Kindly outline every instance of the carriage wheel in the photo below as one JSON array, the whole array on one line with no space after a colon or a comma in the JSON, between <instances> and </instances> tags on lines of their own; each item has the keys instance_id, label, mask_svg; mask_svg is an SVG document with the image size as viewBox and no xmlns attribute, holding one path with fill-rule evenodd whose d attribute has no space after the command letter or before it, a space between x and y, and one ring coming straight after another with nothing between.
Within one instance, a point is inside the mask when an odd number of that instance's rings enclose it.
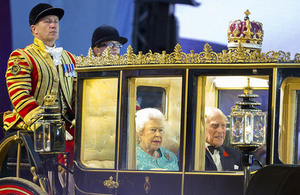
<instances>
[{"instance_id":1,"label":"carriage wheel","mask_svg":"<svg viewBox=\"0 0 300 195\"><path fill-rule=\"evenodd\" d=\"M14 173L5 169L6 166L7 168L7 165L5 161L5 157L14 144L18 142L19 139L17 135L17 132L14 132L7 135L1 140L0 145L0 177L7 178L13 178L22 179L22 181L28 181L30 185L34 184L32 181L33 180L33 176L30 172L29 168L28 168L23 169L21 166L21 168L22 173L19 178L16 174L17 170L14 175ZM63 189L60 182L58 177L58 173L57 169L53 170L55 174L54 175L54 180L55 186L52 186L58 194L63 194ZM39 184L46 190L44 191L48 191L50 186L49 181L48 179L45 180L41 179L43 180L39 180ZM7 175L2 173L7 172L9 172L9 174ZM15 158L19 158L18 156ZM0 194L2 194L1 192L0 190ZM9 194L13 194L15 193L11 193ZM25 147L21 147L24 148L25 150ZM38 185L35 184L37 187ZM41 189L43 188L38 187Z\"/></svg>"},{"instance_id":2,"label":"carriage wheel","mask_svg":"<svg viewBox=\"0 0 300 195\"><path fill-rule=\"evenodd\" d=\"M7 177L5 178L1 178L0 181L0 194L5 194L28 195L46 195L48 194L44 191L37 185L27 180L21 178L11 177Z\"/></svg>"}]
</instances>

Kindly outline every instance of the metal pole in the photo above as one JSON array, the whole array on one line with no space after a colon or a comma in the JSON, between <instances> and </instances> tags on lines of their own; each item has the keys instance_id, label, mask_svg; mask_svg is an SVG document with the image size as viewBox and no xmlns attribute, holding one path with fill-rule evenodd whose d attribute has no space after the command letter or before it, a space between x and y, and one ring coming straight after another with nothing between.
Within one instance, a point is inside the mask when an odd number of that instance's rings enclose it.
<instances>
[{"instance_id":1,"label":"metal pole","mask_svg":"<svg viewBox=\"0 0 300 195\"><path fill-rule=\"evenodd\" d=\"M18 131L17 133L18 141L17 139L18 144L17 149L17 155L16 170L16 177L20 177L20 168L21 152L21 147L22 141L20 137L20 131Z\"/></svg>"},{"instance_id":2,"label":"metal pole","mask_svg":"<svg viewBox=\"0 0 300 195\"><path fill-rule=\"evenodd\" d=\"M243 191L243 195L246 195L246 192L250 178L250 166L244 166L244 178Z\"/></svg>"}]
</instances>

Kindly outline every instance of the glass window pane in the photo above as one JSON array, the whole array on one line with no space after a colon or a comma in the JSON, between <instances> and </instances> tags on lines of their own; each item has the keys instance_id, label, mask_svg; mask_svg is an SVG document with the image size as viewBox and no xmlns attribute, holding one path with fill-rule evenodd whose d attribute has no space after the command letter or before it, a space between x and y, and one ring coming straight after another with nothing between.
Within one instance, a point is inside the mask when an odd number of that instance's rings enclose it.
<instances>
[{"instance_id":1,"label":"glass window pane","mask_svg":"<svg viewBox=\"0 0 300 195\"><path fill-rule=\"evenodd\" d=\"M300 90L297 90L296 93L296 114L295 131L295 153L294 160L295 164L300 165Z\"/></svg>"},{"instance_id":2,"label":"glass window pane","mask_svg":"<svg viewBox=\"0 0 300 195\"><path fill-rule=\"evenodd\" d=\"M115 147L116 125L117 117L116 119L117 107L118 78L104 78L96 79L87 79L83 81L82 120L82 132L81 155L81 160L83 164L89 167L110 169L114 169L115 153Z\"/></svg>"},{"instance_id":3,"label":"glass window pane","mask_svg":"<svg viewBox=\"0 0 300 195\"><path fill-rule=\"evenodd\" d=\"M280 105L279 134L279 144L278 151L280 159L283 163L288 164L299 164L299 136L300 138L299 131L300 133L299 126L299 98L300 82L300 78L288 77L282 82L281 89Z\"/></svg>"},{"instance_id":4,"label":"glass window pane","mask_svg":"<svg viewBox=\"0 0 300 195\"><path fill-rule=\"evenodd\" d=\"M230 142L230 136L231 132L230 125L230 119L231 109L237 101L243 100L237 96L244 93L243 88L247 86L247 78L250 78L250 86L253 87L253 94L258 94L260 97L253 100L263 104L256 109L260 109L264 112L267 112L268 106L268 81L269 77L263 76L260 78L256 78L249 76L232 76L228 77L220 76L202 76L198 77L197 92L197 102L195 126L194 137L195 135L194 152L194 170L201 171L207 170L212 171L222 170L225 171L242 171L242 164L240 159L241 153L238 149L233 147ZM263 145L254 153L254 157L263 164L265 164L265 145ZM261 167L256 161L252 166L252 170ZM215 150L209 150L210 146L214 146ZM232 164L233 166L228 167L224 164ZM224 126L222 129L222 123Z\"/></svg>"},{"instance_id":5,"label":"glass window pane","mask_svg":"<svg viewBox=\"0 0 300 195\"><path fill-rule=\"evenodd\" d=\"M179 150L180 140L181 114L182 86L182 77L154 77L148 78L131 78L130 81L129 99L128 128L128 169L136 169L140 166L142 170L178 170L178 163L177 154ZM138 113L144 112L146 108L156 108L163 118L156 123L154 120L146 118L142 125L141 131L146 133L137 134L136 128L135 115L137 111L144 110ZM139 156L143 153L143 160L136 161L137 155ZM149 132L153 130L153 133L147 134L147 125L151 126ZM135 140L131 138L135 136ZM156 128L155 133L153 128ZM153 113L151 109L149 112Z\"/></svg>"},{"instance_id":6,"label":"glass window pane","mask_svg":"<svg viewBox=\"0 0 300 195\"><path fill-rule=\"evenodd\" d=\"M231 109L233 105L234 104L231 104L241 100L242 99L237 96L244 93L243 90L235 89L219 89L218 92L218 106L228 118L228 125L226 129L226 135L230 135L230 117ZM251 170L255 170L258 169L266 164L266 145L264 144L254 152L253 155L254 162L252 166L251 165ZM269 97L268 92L269 94L268 89L257 89L257 88L253 90L253 94L257 94L259 97L254 100L261 103L260 107L259 105L255 107L259 109L263 112L268 112L268 99ZM230 146L230 136L226 136L224 143L225 145Z\"/></svg>"}]
</instances>

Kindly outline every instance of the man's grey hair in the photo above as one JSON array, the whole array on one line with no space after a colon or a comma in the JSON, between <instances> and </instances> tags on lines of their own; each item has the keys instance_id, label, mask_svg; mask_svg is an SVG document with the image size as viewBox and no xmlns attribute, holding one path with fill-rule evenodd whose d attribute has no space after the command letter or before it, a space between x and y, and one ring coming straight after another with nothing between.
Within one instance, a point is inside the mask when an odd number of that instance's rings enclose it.
<instances>
[{"instance_id":1,"label":"man's grey hair","mask_svg":"<svg viewBox=\"0 0 300 195\"><path fill-rule=\"evenodd\" d=\"M206 107L205 110L205 123L209 122L216 113L220 114L224 119L226 123L227 122L227 118L221 110L215 107Z\"/></svg>"}]
</instances>

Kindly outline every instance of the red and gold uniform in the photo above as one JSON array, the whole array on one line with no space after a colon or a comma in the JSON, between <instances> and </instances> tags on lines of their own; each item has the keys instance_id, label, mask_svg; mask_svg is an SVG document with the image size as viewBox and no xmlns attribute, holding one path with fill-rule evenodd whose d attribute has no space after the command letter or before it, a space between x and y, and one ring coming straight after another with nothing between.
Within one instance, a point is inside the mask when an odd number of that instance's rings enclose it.
<instances>
[{"instance_id":1,"label":"red and gold uniform","mask_svg":"<svg viewBox=\"0 0 300 195\"><path fill-rule=\"evenodd\" d=\"M31 125L38 119L38 115L41 111L40 107L43 103L45 95L49 92L55 95L55 98L61 102L62 110L62 115L71 120L73 119L70 114L74 116L76 76L68 76L64 70L64 67L69 67L65 65L75 66L75 60L72 54L62 49L60 63L56 66L50 54L46 52L46 48L43 42L37 38L34 38L34 43L29 45L23 49L18 49L12 52L9 58L6 76L7 87L10 99L13 106L13 111L6 112L4 116L4 130L15 129L26 129L32 131ZM73 155L73 140L67 142L66 147ZM74 129L67 129L72 136L74 136Z\"/></svg>"}]
</instances>

